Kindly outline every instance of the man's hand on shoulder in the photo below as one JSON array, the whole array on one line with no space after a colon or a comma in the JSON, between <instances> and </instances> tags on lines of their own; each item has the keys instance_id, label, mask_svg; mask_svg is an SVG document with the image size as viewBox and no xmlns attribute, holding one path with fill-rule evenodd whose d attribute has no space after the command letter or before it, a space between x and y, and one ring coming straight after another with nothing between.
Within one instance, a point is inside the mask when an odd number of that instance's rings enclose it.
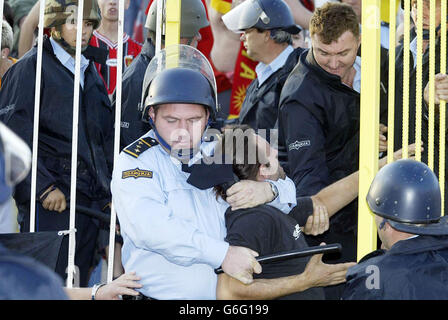
<instances>
[{"instance_id":1,"label":"man's hand on shoulder","mask_svg":"<svg viewBox=\"0 0 448 320\"><path fill-rule=\"evenodd\" d=\"M274 200L275 196L273 191L269 182L261 182L249 180L242 180L231 187L227 191L227 197L226 201L230 204L232 210L255 207L256 206L270 202Z\"/></svg>"}]
</instances>

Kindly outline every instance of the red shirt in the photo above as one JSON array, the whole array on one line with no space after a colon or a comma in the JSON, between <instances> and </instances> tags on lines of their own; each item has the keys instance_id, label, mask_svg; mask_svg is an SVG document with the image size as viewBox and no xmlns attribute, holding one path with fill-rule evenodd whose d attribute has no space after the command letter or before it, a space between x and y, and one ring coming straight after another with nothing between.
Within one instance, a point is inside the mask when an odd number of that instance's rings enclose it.
<instances>
[{"instance_id":1,"label":"red shirt","mask_svg":"<svg viewBox=\"0 0 448 320\"><path fill-rule=\"evenodd\" d=\"M91 46L102 48L109 51L108 57L105 65L97 63L95 65L100 75L104 82L109 95L114 92L116 86L117 68L117 60L118 44L114 43L96 30L95 30L90 41ZM142 45L133 40L126 34L124 34L123 41L123 73L133 60L141 51Z\"/></svg>"}]
</instances>

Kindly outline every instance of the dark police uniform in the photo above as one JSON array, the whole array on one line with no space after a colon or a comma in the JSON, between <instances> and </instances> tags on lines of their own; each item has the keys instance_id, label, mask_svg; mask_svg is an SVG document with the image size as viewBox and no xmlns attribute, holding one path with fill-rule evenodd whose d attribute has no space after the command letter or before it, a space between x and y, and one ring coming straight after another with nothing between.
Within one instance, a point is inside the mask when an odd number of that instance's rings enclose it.
<instances>
[{"instance_id":1,"label":"dark police uniform","mask_svg":"<svg viewBox=\"0 0 448 320\"><path fill-rule=\"evenodd\" d=\"M359 93L342 83L340 77L327 72L320 67L314 58L312 50L308 50L301 55L298 63L286 81L281 94L279 112L279 159L287 174L295 183L298 197L314 195L325 187L358 170L359 134L359 109L360 97ZM331 218L330 229L325 234L314 237L306 237L310 245L318 245L322 242L330 243L335 242L341 243L343 249L341 255L327 255L324 259L333 263L338 262L356 261L356 240L355 233L357 217L357 204L356 199Z\"/></svg>"},{"instance_id":2,"label":"dark police uniform","mask_svg":"<svg viewBox=\"0 0 448 320\"><path fill-rule=\"evenodd\" d=\"M45 37L43 46L41 92L39 131L39 145L37 179L37 198L53 184L65 194L68 203L70 193L70 178L71 170L73 97L74 77L73 73L61 64L54 54L52 45L49 39ZM77 203L90 208L101 208L111 200L109 186L111 178L113 151L113 116L106 90L92 61L84 73L84 87L80 91L80 97L78 147ZM4 84L0 93L0 101L1 119L30 146L32 146L34 113L35 75L36 69L37 47L34 47L6 73ZM88 270L91 265L98 231L98 222L85 215L76 214L76 237L77 249L75 263L81 270L81 285L87 285ZM37 202L36 217L36 231L67 230L69 227L69 209L61 213L46 210ZM29 230L29 210L31 173L27 178L17 186L15 196L19 211L19 220L22 232ZM65 276L68 240L64 240L57 268L59 275Z\"/></svg>"},{"instance_id":3,"label":"dark police uniform","mask_svg":"<svg viewBox=\"0 0 448 320\"><path fill-rule=\"evenodd\" d=\"M289 74L296 64L300 55L305 50L301 48L297 48L289 55L283 67L275 72L260 86L257 78L253 80L247 89L245 99L243 103L239 117L239 123L248 125L255 129L273 129L277 121L279 101L282 88Z\"/></svg>"},{"instance_id":4,"label":"dark police uniform","mask_svg":"<svg viewBox=\"0 0 448 320\"><path fill-rule=\"evenodd\" d=\"M346 278L347 280L342 298L347 300L448 300L448 236L425 236L421 235L414 238L399 241L393 245L389 251L381 251L377 254L371 254L357 265L349 269Z\"/></svg>"},{"instance_id":5,"label":"dark police uniform","mask_svg":"<svg viewBox=\"0 0 448 320\"><path fill-rule=\"evenodd\" d=\"M296 220L273 207L268 205L263 205L253 208L232 211L229 207L225 214L227 233L226 240L230 245L247 247L258 252L260 256L268 255L285 251L307 248L307 243ZM267 263L262 265L262 273L253 275L254 279L264 278L271 279L299 274L303 272L310 257L305 257L282 261ZM325 299L323 288L311 288L307 290L282 297L279 299L292 300L290 299L305 300Z\"/></svg>"}]
</instances>

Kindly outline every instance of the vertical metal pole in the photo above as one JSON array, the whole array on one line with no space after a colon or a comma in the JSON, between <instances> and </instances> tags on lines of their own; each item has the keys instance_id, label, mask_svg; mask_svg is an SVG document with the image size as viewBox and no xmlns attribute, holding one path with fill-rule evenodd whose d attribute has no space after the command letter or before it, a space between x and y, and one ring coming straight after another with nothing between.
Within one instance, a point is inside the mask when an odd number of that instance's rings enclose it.
<instances>
[{"instance_id":1,"label":"vertical metal pole","mask_svg":"<svg viewBox=\"0 0 448 320\"><path fill-rule=\"evenodd\" d=\"M390 24L389 25L389 70L388 99L388 147L387 162L390 163L394 161L393 155L394 145L394 133L395 111L395 60L396 56L395 52L396 42L396 12L397 2L393 0L389 0L389 4L390 8L389 17Z\"/></svg>"},{"instance_id":2,"label":"vertical metal pole","mask_svg":"<svg viewBox=\"0 0 448 320\"><path fill-rule=\"evenodd\" d=\"M166 5L166 27L165 46L167 51L166 64L166 68L174 68L178 66L179 56L179 50L178 45L180 41L180 26L181 4L181 0L167 0Z\"/></svg>"},{"instance_id":3,"label":"vertical metal pole","mask_svg":"<svg viewBox=\"0 0 448 320\"><path fill-rule=\"evenodd\" d=\"M36 193L37 171L38 143L39 130L40 108L41 79L43 40L44 19L45 5L46 0L40 0L39 22L38 27L38 35L37 56L36 69L35 90L34 109L33 132L32 158L31 179L30 215L30 232L35 232L36 201Z\"/></svg>"},{"instance_id":4,"label":"vertical metal pole","mask_svg":"<svg viewBox=\"0 0 448 320\"><path fill-rule=\"evenodd\" d=\"M430 31L429 54L429 115L428 143L428 165L432 171L434 169L434 126L435 110L434 106L435 102L435 41L435 31L436 1L430 1Z\"/></svg>"},{"instance_id":5,"label":"vertical metal pole","mask_svg":"<svg viewBox=\"0 0 448 320\"><path fill-rule=\"evenodd\" d=\"M421 161L421 156L422 124L422 107L423 101L422 97L423 87L423 0L417 0L417 10L418 14L417 19L417 55L416 78L416 111L415 138L416 150L415 157L417 161Z\"/></svg>"},{"instance_id":6,"label":"vertical metal pole","mask_svg":"<svg viewBox=\"0 0 448 320\"><path fill-rule=\"evenodd\" d=\"M4 4L4 0L0 0L0 17L3 17L3 10ZM2 37L2 23L0 26L0 43L1 45ZM13 27L12 25L11 27ZM3 22L3 19L2 20Z\"/></svg>"},{"instance_id":7,"label":"vertical metal pole","mask_svg":"<svg viewBox=\"0 0 448 320\"><path fill-rule=\"evenodd\" d=\"M69 288L73 288L73 282L75 271L75 249L76 245L75 230L76 200L77 163L78 149L78 133L79 111L80 79L80 71L82 37L84 0L78 0L77 15L77 21L76 19L77 26L76 47L75 66L74 89L73 112L72 139L71 177L70 200L70 225L68 257L67 282L66 286Z\"/></svg>"},{"instance_id":8,"label":"vertical metal pole","mask_svg":"<svg viewBox=\"0 0 448 320\"><path fill-rule=\"evenodd\" d=\"M162 34L164 34L164 26L165 18L164 20L165 14L165 0L155 0L157 5L157 9L156 30L156 37L155 52L156 54L160 51L162 46L161 42Z\"/></svg>"},{"instance_id":9,"label":"vertical metal pole","mask_svg":"<svg viewBox=\"0 0 448 320\"><path fill-rule=\"evenodd\" d=\"M173 45L179 44L180 40L180 22L181 4L181 0L167 0L166 5L166 36L165 43L166 47Z\"/></svg>"},{"instance_id":10,"label":"vertical metal pole","mask_svg":"<svg viewBox=\"0 0 448 320\"><path fill-rule=\"evenodd\" d=\"M445 196L445 153L446 147L445 143L446 139L445 133L446 129L446 100L441 100L439 105L440 119L439 142L439 179L441 191L442 201L442 216L445 212L444 202ZM447 52L446 48L447 44L447 19L446 15L447 9L447 0L442 0L441 3L441 36L440 69L440 73L447 74Z\"/></svg>"},{"instance_id":11,"label":"vertical metal pole","mask_svg":"<svg viewBox=\"0 0 448 320\"><path fill-rule=\"evenodd\" d=\"M115 124L120 124L121 122L122 89L123 55L123 47L124 21L124 1L119 1L118 38L117 68L116 96L115 113ZM112 201L111 206L111 219L110 223L109 246L108 266L107 281L108 283L113 281L114 260L115 252L115 238L116 216L116 212ZM114 164L117 163L120 149L120 125L115 125L114 146Z\"/></svg>"},{"instance_id":12,"label":"vertical metal pole","mask_svg":"<svg viewBox=\"0 0 448 320\"><path fill-rule=\"evenodd\" d=\"M363 0L362 13L362 54L361 111L360 134L359 196L358 209L358 245L357 258L358 260L368 253L376 249L376 229L374 218L367 205L366 198L370 185L378 169L379 140L379 107L380 75L380 0Z\"/></svg>"},{"instance_id":13,"label":"vertical metal pole","mask_svg":"<svg viewBox=\"0 0 448 320\"><path fill-rule=\"evenodd\" d=\"M408 158L409 132L409 99L410 71L410 32L409 34L410 26L410 0L404 0L405 9L404 10L404 39L403 62L403 107L402 130L402 146L403 152L402 154L403 158Z\"/></svg>"}]
</instances>

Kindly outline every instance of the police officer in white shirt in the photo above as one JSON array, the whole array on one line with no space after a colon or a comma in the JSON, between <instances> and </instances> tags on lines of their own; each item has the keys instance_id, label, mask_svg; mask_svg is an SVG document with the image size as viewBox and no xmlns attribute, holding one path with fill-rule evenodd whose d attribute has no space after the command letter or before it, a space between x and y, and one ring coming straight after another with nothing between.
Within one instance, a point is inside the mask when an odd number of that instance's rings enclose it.
<instances>
[{"instance_id":1,"label":"police officer in white shirt","mask_svg":"<svg viewBox=\"0 0 448 320\"><path fill-rule=\"evenodd\" d=\"M122 262L126 271L135 271L140 276L143 287L140 291L143 297L154 299L215 299L217 278L214 269L222 265L224 272L245 283L252 282L252 272L261 273L261 267L255 258L259 254L247 248L231 246L224 240L226 234L224 214L230 203L233 209L246 207L268 202L286 213L296 204L294 183L289 179L262 182L242 181L229 189L229 203L218 200L212 188L201 190L188 183L190 166L212 151L215 143L205 141L205 130L217 111L216 88L213 72L206 58L198 51L192 47L180 45L177 67L169 69L162 65L170 58L166 56L168 48L160 52L149 65L145 77L142 96L143 116L147 117L153 129L123 150L115 166L111 187L124 241Z\"/></svg>"}]
</instances>

